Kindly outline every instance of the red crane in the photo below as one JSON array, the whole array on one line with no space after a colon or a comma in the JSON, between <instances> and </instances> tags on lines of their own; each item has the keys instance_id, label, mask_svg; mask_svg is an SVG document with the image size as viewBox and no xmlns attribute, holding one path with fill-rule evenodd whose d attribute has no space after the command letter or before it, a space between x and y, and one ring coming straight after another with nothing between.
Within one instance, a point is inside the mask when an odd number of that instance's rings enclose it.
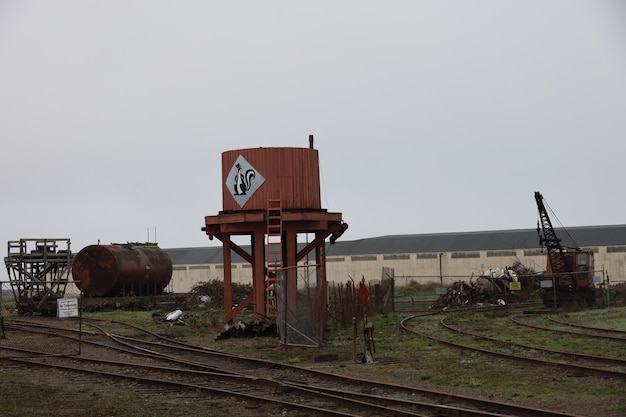
<instances>
[{"instance_id":1,"label":"red crane","mask_svg":"<svg viewBox=\"0 0 626 417\"><path fill-rule=\"evenodd\" d=\"M545 306L557 306L574 303L590 305L595 304L594 265L594 252L582 250L578 247L563 247L561 241L557 236L543 201L543 197L539 192L535 192L535 198L538 208L540 221L538 221L537 230L541 247L546 247L548 252L545 278L542 282L542 298Z\"/></svg>"}]
</instances>

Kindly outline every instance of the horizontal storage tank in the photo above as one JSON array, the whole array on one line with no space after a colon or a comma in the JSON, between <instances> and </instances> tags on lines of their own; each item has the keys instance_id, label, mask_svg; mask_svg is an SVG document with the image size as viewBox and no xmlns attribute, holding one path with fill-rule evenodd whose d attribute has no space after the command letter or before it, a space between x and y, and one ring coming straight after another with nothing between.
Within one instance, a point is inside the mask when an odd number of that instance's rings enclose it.
<instances>
[{"instance_id":1,"label":"horizontal storage tank","mask_svg":"<svg viewBox=\"0 0 626 417\"><path fill-rule=\"evenodd\" d=\"M317 210L321 208L319 165L318 150L311 148L273 148L255 148L225 151L222 156L223 198L223 210L227 212L247 210L267 210L267 199L281 199L282 209L296 209Z\"/></svg>"},{"instance_id":2,"label":"horizontal storage tank","mask_svg":"<svg viewBox=\"0 0 626 417\"><path fill-rule=\"evenodd\" d=\"M128 295L132 293L136 295L154 295L161 294L170 281L172 274L172 263L169 255L155 244L130 244L91 245L84 248L74 256L72 268L72 276L78 288L87 296L111 296Z\"/></svg>"}]
</instances>

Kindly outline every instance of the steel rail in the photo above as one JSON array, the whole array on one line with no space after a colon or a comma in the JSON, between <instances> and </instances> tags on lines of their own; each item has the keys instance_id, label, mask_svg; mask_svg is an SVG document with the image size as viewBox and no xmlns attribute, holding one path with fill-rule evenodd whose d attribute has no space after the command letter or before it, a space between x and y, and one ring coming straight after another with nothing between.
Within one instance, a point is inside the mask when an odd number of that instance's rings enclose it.
<instances>
[{"instance_id":1,"label":"steel rail","mask_svg":"<svg viewBox=\"0 0 626 417\"><path fill-rule=\"evenodd\" d=\"M75 357L57 357L55 363L47 356L42 362L35 359L12 359L13 361L35 365L54 367L66 370L91 373L119 378L123 378L166 386L181 387L213 392L215 388L200 384L173 380L139 375L136 373L128 374L130 368L141 371L148 370L162 375L166 372L188 380L190 376L199 377L210 377L213 383L215 376L222 381L239 384L243 383L247 385L270 390L258 395L243 393L236 387L234 391L222 388L218 389L219 393L230 393L249 400L256 400L260 397L264 398L269 403L275 403L293 408L293 404L302 404L304 399L312 396L319 398L320 402L332 408L330 414L325 408L313 407L309 405L298 407L302 410L320 412L326 415L345 415L345 412L337 411L340 407L353 409L357 408L380 415L416 417L426 417L426 415L411 411L410 408L416 408L436 410L439 415L452 415L446 413L442 414L441 409L445 410L449 413L480 417L506 416L500 414L451 406L430 404L393 398L386 398L376 395L337 390L331 390L305 384L286 381L282 382L270 379L262 379L237 375L216 374L212 372L194 371L184 369L140 364L122 361L113 361L95 358ZM79 367L59 363L60 359L68 362L95 363L101 365L112 365L123 368L126 373L114 372L98 369ZM291 398L297 393L305 397L299 401L286 401L281 398L270 398L271 393L279 394L287 393ZM408 409L396 408L400 405Z\"/></svg>"},{"instance_id":2,"label":"steel rail","mask_svg":"<svg viewBox=\"0 0 626 417\"><path fill-rule=\"evenodd\" d=\"M320 371L303 368L292 365L279 364L255 358L242 358L235 355L236 358L241 359L255 363L264 365L269 363L272 366L279 365L284 368L293 368L299 371L318 376L322 373L324 376L334 378L339 377L343 383L348 383L355 380L352 378L347 378L333 374L327 374ZM167 343L146 341L124 336L116 336L116 340L128 340L139 343L145 343L157 347L167 346ZM497 403L488 401L489 405L483 405L486 407L492 407L504 412L510 412L508 404L501 408L502 403ZM481 399L477 399L472 397L463 397L466 404L476 406L476 400L485 403L486 401ZM532 409L526 414L522 414L518 408L517 411L518 415L540 416L543 414L537 414L537 409ZM229 353L218 352L211 350L212 354L224 355L227 357L233 357ZM170 340L154 333L148 331L144 331L162 340ZM439 313L436 312L428 312L417 315L420 317L428 316ZM180 348L185 344L175 340L173 346ZM190 345L187 349L198 351L197 346ZM481 308L477 311L491 310L491 308ZM363 384L366 380L357 380L359 384ZM548 411L548 416L556 415ZM449 394L445 393L446 397L453 398ZM415 388L409 387L410 390L415 391ZM556 416L566 415L557 413ZM381 384L374 381L375 385ZM205 354L206 351L199 350ZM424 392L420 388L420 393ZM547 410L541 410L542 413ZM454 398L456 401L456 396Z\"/></svg>"},{"instance_id":3,"label":"steel rail","mask_svg":"<svg viewBox=\"0 0 626 417\"><path fill-rule=\"evenodd\" d=\"M41 326L35 324L36 330L30 328L22 323L21 325L16 325L12 324L7 328L18 330L47 335L49 336L60 337L80 342L87 345L104 348L113 349L123 353L154 359L174 361L180 364L192 367L197 367L210 370L215 373L219 373L229 375L242 375L237 373L220 368L174 356L170 356L150 351L146 349L140 349L135 346L129 345L125 347L116 346L111 344L90 340L81 339L77 336L71 335L61 335L45 329ZM37 350L0 346L5 349L19 351L36 355L49 356L71 356L67 354L56 354L52 355L44 351L37 351ZM92 335L99 334L105 336L110 340L124 346L124 343L119 340L125 338L125 336L116 336L103 331L100 333L92 333ZM77 332L79 331L66 328L54 327L54 329L69 332ZM140 339L131 339L135 341Z\"/></svg>"},{"instance_id":4,"label":"steel rail","mask_svg":"<svg viewBox=\"0 0 626 417\"><path fill-rule=\"evenodd\" d=\"M456 415L467 415L468 406L476 407L475 415L492 415L545 416L568 416L567 414L557 413L545 414L545 410L541 410L542 414L536 409L507 404L470 397L458 396L449 393L427 390L416 388L347 377L290 365L256 359L251 359L256 363L274 368L278 367L282 370L292 369L300 374L306 372L311 376L317 376L326 380L330 378L334 381L345 385L349 383L356 384L360 390L367 389L373 390L390 389L397 393L401 392L411 396L421 396L440 403L436 404L439 415L451 415L455 409ZM217 354L224 355L230 360L250 360L250 358L243 358L237 355L231 355L189 345L203 354L209 354L213 356ZM322 382L315 386L308 380L306 388L318 391L322 391L329 388L324 386ZM293 390L298 386L298 382L280 379L283 386ZM160 345L169 339L152 334L161 340ZM126 336L113 335L117 339L133 339ZM174 341L175 349L181 349L181 343ZM413 401L412 406L419 407L419 402ZM459 406L448 405L453 401L459 404ZM390 398L395 395L389 393L386 397ZM479 411L478 409L492 410L490 411ZM398 411L394 409L393 413L397 415ZM375 400L380 401L380 395ZM125 347L124 352L130 351ZM459 407L464 403L466 407ZM354 391L350 395L355 395ZM374 401L370 397L369 401ZM109 347L111 345L103 345Z\"/></svg>"},{"instance_id":5,"label":"steel rail","mask_svg":"<svg viewBox=\"0 0 626 417\"><path fill-rule=\"evenodd\" d=\"M277 404L291 409L317 413L316 415L351 417L358 417L362 414L354 414L332 409L326 409L285 400L276 401L267 397L258 395L243 393L236 390L229 390L213 387L209 387L198 384L187 383L179 381L167 381L156 378L142 377L135 375L126 375L108 371L89 369L79 367L49 363L44 363L31 360L12 358L11 361L30 365L36 365L60 369L82 373L86 373L109 377L117 379L130 380L144 384L162 386L170 388L175 387L186 390L193 390L228 397L236 397L250 401L266 403L267 404Z\"/></svg>"},{"instance_id":6,"label":"steel rail","mask_svg":"<svg viewBox=\"0 0 626 417\"><path fill-rule=\"evenodd\" d=\"M437 415L447 415L452 412L456 415L462 415L470 417L489 416L508 416L509 414L502 414L478 410L472 410L466 407L457 407L450 405L427 403L422 401L404 400L398 398L378 396L350 391L333 389L312 384L309 380L306 384L284 380L283 385L298 389L305 389L329 395L335 394L336 398L345 400L357 397L391 406L401 405L422 408L429 412L445 413ZM133 346L123 341L123 340L146 344L161 348L166 347L184 348L188 351L207 353L207 351L192 345L187 345L178 341L172 344L142 340L126 336L110 335L117 341L127 346ZM270 364L273 368L278 365L282 368L297 369L298 372L306 372L317 377L321 375L335 379L338 375L324 373L319 371L252 358L241 357L236 355L235 358L263 365ZM362 388L363 383L374 384L369 389L388 388L389 384L359 379L349 378L339 376L341 383L355 382ZM392 386L396 388L402 388L402 392L408 390L413 394L419 390L412 387L398 386ZM231 354L220 352L210 351L211 354L217 354L231 358ZM455 400L456 396L445 393L445 397L449 400ZM402 415L403 411L398 409L393 409L393 412ZM160 339L168 339L150 332L146 331ZM465 402L472 397L464 397ZM138 349L144 351L150 351L143 348ZM480 403L484 405L484 401L479 399Z\"/></svg>"},{"instance_id":7,"label":"steel rail","mask_svg":"<svg viewBox=\"0 0 626 417\"><path fill-rule=\"evenodd\" d=\"M585 330L594 331L600 333L605 333L619 335L626 335L626 330L611 329L592 326L583 325L575 323L568 322L556 319L552 316L548 316L547 319L552 322L567 326L584 329ZM608 339L614 339L626 342L626 337L613 337L609 336Z\"/></svg>"},{"instance_id":8,"label":"steel rail","mask_svg":"<svg viewBox=\"0 0 626 417\"><path fill-rule=\"evenodd\" d=\"M550 332L554 332L584 337L622 342L626 342L626 338L595 334L584 333L580 332L553 328L527 323L519 319L520 315L513 315L510 319L515 323L523 326L536 329Z\"/></svg>"},{"instance_id":9,"label":"steel rail","mask_svg":"<svg viewBox=\"0 0 626 417\"><path fill-rule=\"evenodd\" d=\"M473 347L453 342L427 334L416 329L410 329L407 323L410 321L420 317L419 315L408 317L402 320L400 324L402 328L406 331L422 337L425 337L440 344L462 349L477 351L489 355L496 356L518 361L524 361L532 363L538 363L540 361L532 359L515 357L515 356ZM573 416L575 415L555 411L539 409L534 409L534 413L526 414L521 414L525 410L521 410L514 415L524 415L540 417L559 416Z\"/></svg>"},{"instance_id":10,"label":"steel rail","mask_svg":"<svg viewBox=\"0 0 626 417\"><path fill-rule=\"evenodd\" d=\"M496 343L509 348L515 347L542 352L549 354L557 354L561 356L569 357L576 359L599 362L610 365L626 367L626 360L617 358L613 358L604 356L590 355L559 350L505 341L465 330L460 329L454 325L447 322L447 316L440 321L440 325L450 331L464 335ZM546 362L558 365L562 364L569 367L574 370L597 371L603 376L607 376L604 369L564 363L560 361L546 361ZM622 372L616 374L622 378L626 378L626 373ZM537 360L544 361L542 359Z\"/></svg>"},{"instance_id":11,"label":"steel rail","mask_svg":"<svg viewBox=\"0 0 626 417\"><path fill-rule=\"evenodd\" d=\"M564 363L542 359L524 357L467 345L460 343L449 341L424 334L423 335L444 344L455 347L480 352L484 354L504 358L513 361L530 363L536 365L548 366L593 374L606 377L622 379L626 379L626 372L614 371L606 369Z\"/></svg>"},{"instance_id":12,"label":"steel rail","mask_svg":"<svg viewBox=\"0 0 626 417\"><path fill-rule=\"evenodd\" d=\"M341 396L326 393L322 390L317 390L312 387L273 380L247 376L239 374L232 374L196 371L184 369L131 363L127 362L73 356L67 357L56 357L57 362L52 362L49 356L45 356L45 362L15 358L8 359L17 362L58 368L74 371L91 373L119 378L124 378L159 385L180 387L222 394L231 394L249 400L257 401L262 398L266 403L277 404L287 407L316 413L316 415L347 416L353 416L353 414L339 411L340 406L345 408L347 403L351 408L357 408L380 415L415 417L425 417L424 415L364 401L367 396L361 395L355 399L351 397L351 392ZM113 372L60 364L59 360L95 363L103 365L112 365L124 368L127 372L129 368L154 371L162 376L164 372L177 373L183 378L194 376L217 378L223 381L228 380L239 385L243 383L247 385L271 390L260 395L254 395L242 392L238 389L230 390L168 379L140 376L135 373L129 375L118 372ZM291 401L287 401L283 398L270 398L271 392L276 393L288 392L290 397L297 393L309 397L313 396L319 398L319 402L326 404L334 401L334 405L329 404L327 409ZM96 345L108 349L110 345L96 343ZM49 333L37 328L36 333ZM27 353L37 353L29 349ZM475 414L480 417L487 414ZM153 356L162 358L159 354ZM389 404L395 403L390 399ZM396 406L402 402L395 402Z\"/></svg>"}]
</instances>

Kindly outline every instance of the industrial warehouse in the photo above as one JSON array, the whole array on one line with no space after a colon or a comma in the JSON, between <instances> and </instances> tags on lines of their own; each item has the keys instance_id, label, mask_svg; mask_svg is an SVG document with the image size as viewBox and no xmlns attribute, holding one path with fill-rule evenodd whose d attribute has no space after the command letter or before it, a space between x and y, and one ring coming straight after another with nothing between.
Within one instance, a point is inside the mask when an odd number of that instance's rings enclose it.
<instances>
[{"instance_id":1,"label":"industrial warehouse","mask_svg":"<svg viewBox=\"0 0 626 417\"><path fill-rule=\"evenodd\" d=\"M535 229L429 234L394 235L355 240L341 240L332 244L326 243L326 268L328 281L338 283L364 279L370 283L381 281L383 268L394 271L395 286L409 285L414 282L421 284L436 284L447 286L458 280L466 280L482 275L486 271L505 267L517 261L529 268L538 272L546 271L547 261L546 249L539 246L539 238ZM610 284L626 283L626 225L568 227L567 232L559 235L570 236L578 246L594 253L596 282L602 284L610 280ZM223 248L219 246L186 248L168 248L163 250L171 258L172 274L165 291L172 293L187 293L197 284L224 277ZM234 253L232 260L231 271L233 283L250 284L252 280L251 265L242 257ZM71 283L65 292L75 294L80 291ZM314 260L303 259L299 265L313 264ZM570 247L575 245L564 240L563 244ZM299 249L306 246L306 241L298 244ZM243 251L249 251L250 247L242 244Z\"/></svg>"},{"instance_id":2,"label":"industrial warehouse","mask_svg":"<svg viewBox=\"0 0 626 417\"><path fill-rule=\"evenodd\" d=\"M540 272L546 269L546 250L540 247L537 230L533 229L429 234L413 234L376 237L351 241L342 240L326 245L327 281L343 282L365 278L368 282L380 280L383 267L394 269L396 285L406 285L413 281L423 284L435 282L446 286L455 281L479 276L486 270L505 267L512 264L517 260L527 267ZM566 233L559 233L563 238L563 246L577 246L594 252L596 277L601 283L610 278L611 285L626 281L626 225L607 225L566 228L574 242L567 242ZM173 292L186 292L199 282L223 278L223 248L214 246L208 247L166 249L172 260L173 272L169 290ZM232 262L232 281L238 283L250 283L252 278L250 264L238 255L234 255ZM303 248L307 243L299 243Z\"/></svg>"}]
</instances>

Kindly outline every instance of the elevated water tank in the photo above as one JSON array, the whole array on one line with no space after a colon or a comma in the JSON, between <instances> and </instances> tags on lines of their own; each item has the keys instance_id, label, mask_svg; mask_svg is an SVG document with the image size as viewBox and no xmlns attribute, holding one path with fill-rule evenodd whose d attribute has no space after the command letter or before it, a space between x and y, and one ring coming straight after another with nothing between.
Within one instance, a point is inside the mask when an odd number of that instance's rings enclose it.
<instances>
[{"instance_id":1,"label":"elevated water tank","mask_svg":"<svg viewBox=\"0 0 626 417\"><path fill-rule=\"evenodd\" d=\"M227 151L222 154L223 211L227 212L247 210L266 210L268 198L281 200L283 210L297 209L316 210L321 209L318 150L311 148L269 147L271 148L253 148Z\"/></svg>"}]
</instances>

